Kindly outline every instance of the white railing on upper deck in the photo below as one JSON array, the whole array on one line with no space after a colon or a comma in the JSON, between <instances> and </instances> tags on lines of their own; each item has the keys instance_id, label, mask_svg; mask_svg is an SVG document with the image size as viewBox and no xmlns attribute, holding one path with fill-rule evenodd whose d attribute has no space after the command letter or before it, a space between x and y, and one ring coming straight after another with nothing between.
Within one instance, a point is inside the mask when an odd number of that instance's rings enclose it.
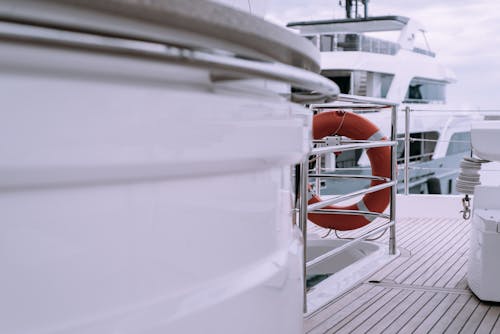
<instances>
[{"instance_id":1,"label":"white railing on upper deck","mask_svg":"<svg viewBox=\"0 0 500 334\"><path fill-rule=\"evenodd\" d=\"M315 45L319 48L321 52L353 51L358 51L381 54L393 55L397 54L400 49L400 45L398 43L385 40L357 33L332 33L328 34L324 34L306 35L305 37L311 41ZM435 52L416 47L411 50L416 53L417 53L432 57L435 57Z\"/></svg>"}]
</instances>

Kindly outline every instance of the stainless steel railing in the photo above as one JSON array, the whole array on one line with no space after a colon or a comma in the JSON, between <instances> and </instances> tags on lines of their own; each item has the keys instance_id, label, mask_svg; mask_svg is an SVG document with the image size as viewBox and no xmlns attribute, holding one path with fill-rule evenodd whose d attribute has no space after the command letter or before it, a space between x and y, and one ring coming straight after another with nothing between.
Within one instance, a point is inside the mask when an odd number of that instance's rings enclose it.
<instances>
[{"instance_id":1,"label":"stainless steel railing","mask_svg":"<svg viewBox=\"0 0 500 334\"><path fill-rule=\"evenodd\" d=\"M500 118L500 110L494 109L483 109L479 108L469 109L431 108L424 106L417 106L410 107L408 106L403 109L405 121L404 137L399 139L404 141L404 159L398 159L398 162L403 162L400 167L404 174L402 182L404 186L403 191L405 195L409 194L411 189L422 185L428 181L425 177L418 178L412 177L410 171L426 171L432 174L437 179L453 178L459 171L458 163L453 167L437 165L437 166L422 165L421 162L426 158L433 158L435 151L412 156L410 146L414 142L429 143L448 143L469 144L469 151L463 151L463 155L472 155L472 148L470 144L470 138L467 140L453 140L440 137L435 139L416 138L412 137L411 121L412 115L417 115L420 113L445 114L449 114L451 118L455 117L457 118L469 116L475 116L479 119L496 118Z\"/></svg>"},{"instance_id":2,"label":"stainless steel railing","mask_svg":"<svg viewBox=\"0 0 500 334\"><path fill-rule=\"evenodd\" d=\"M329 101L335 99L339 93L339 88L334 82L320 75L307 70L277 62L273 62L245 59L226 53L210 52L202 48L196 48L190 45L174 44L170 45L134 39L130 37L113 37L83 32L57 29L48 27L0 21L0 41L5 41L19 43L34 43L56 47L73 48L77 50L83 50L132 57L143 58L158 62L172 63L210 70L212 81L218 81L253 78L273 80L289 84L294 87L314 92L311 96L315 100Z\"/></svg>"},{"instance_id":3,"label":"stainless steel railing","mask_svg":"<svg viewBox=\"0 0 500 334\"><path fill-rule=\"evenodd\" d=\"M307 268L326 260L335 255L384 230L389 229L389 254L396 255L396 219L397 167L397 120L398 104L375 98L367 98L341 94L338 101L335 105L324 104L320 105L312 105L311 108L319 112L324 109L330 110L347 108L351 110L371 108L376 109L391 109L391 130L390 141L352 141L344 142L339 145L313 148L309 154L316 160L316 167L313 171L309 171L309 161L302 162L297 170L299 174L299 182L298 193L297 210L299 214L299 226L302 231L304 243L303 265L304 289L304 312L307 312L307 301L305 281ZM345 244L326 253L308 262L307 257L307 213L324 214L355 214L381 218L387 220L383 224L349 241ZM351 150L391 146L391 178L386 178L369 175L345 175L325 174L321 173L320 163L322 155ZM351 178L355 179L380 180L384 183L325 200L319 203L308 205L307 195L309 180L315 180L317 189L319 189L318 181L324 178ZM359 210L352 210L328 209L327 206L366 194L391 187L391 194L388 214Z\"/></svg>"},{"instance_id":4,"label":"stainless steel railing","mask_svg":"<svg viewBox=\"0 0 500 334\"><path fill-rule=\"evenodd\" d=\"M439 178L451 177L460 170L458 165L454 167L444 166L420 165L421 162L432 157L433 152L414 155L410 148L411 143L451 143L470 144L470 140L453 140L449 135L444 138L440 136L436 139L418 138L412 137L411 120L413 112L434 113L449 113L454 117L468 116L476 111L480 118L500 119L500 110L496 110L431 109L406 107L399 110L397 103L389 103L383 100L345 95L340 95L339 102L333 104L313 105L312 108L318 110L326 109L330 110L343 109L362 111L369 109L378 109L391 108L391 137L389 141L376 142L366 141L340 141L340 145L318 147L311 150L311 155L316 162L316 168L310 171L308 162L302 163L300 176L301 186L301 205L297 208L300 213L300 226L302 230L305 243L307 245L307 214L343 214L350 215L355 214L381 218L386 221L343 245L308 261L306 250L304 254L304 278L307 269L336 255L378 233L390 228L389 249L390 254L395 254L396 248L396 226L395 215L396 205L395 201L397 184L396 173L398 169L403 172L404 194L409 194L411 188L421 185L427 181L425 175L420 178L412 177L409 171L433 172L433 176ZM391 162L392 170L391 178L383 178L370 175L353 174L357 171L370 169L369 167L335 168L343 174L325 173L319 163L323 154L334 152L341 152L378 146L392 146ZM381 185L351 192L331 198L315 204L307 205L307 186L310 181L314 181L317 192L320 188L318 181L323 179L360 179L385 181ZM361 195L379 190L391 186L391 200L389 213L379 213L357 210L335 210L325 209L325 207ZM398 137L397 129L398 113L404 114L404 127ZM397 142L404 142L404 156L398 158ZM315 140L314 143L320 145L326 142L321 140ZM350 174L344 174L347 171L354 171ZM464 152L464 155L468 155L472 152ZM354 104L345 104L341 102L349 102ZM404 162L398 166L397 162Z\"/></svg>"}]
</instances>

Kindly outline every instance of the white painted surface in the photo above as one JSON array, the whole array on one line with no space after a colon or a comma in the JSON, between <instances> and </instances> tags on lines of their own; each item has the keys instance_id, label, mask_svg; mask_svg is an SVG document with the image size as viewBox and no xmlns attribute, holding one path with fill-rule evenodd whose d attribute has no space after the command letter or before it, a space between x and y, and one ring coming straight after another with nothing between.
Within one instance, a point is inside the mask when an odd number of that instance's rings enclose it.
<instances>
[{"instance_id":1,"label":"white painted surface","mask_svg":"<svg viewBox=\"0 0 500 334\"><path fill-rule=\"evenodd\" d=\"M397 195L397 211L396 213L397 219L412 217L433 218L459 218L463 215L459 212L463 210L462 203L462 195L418 195Z\"/></svg>"},{"instance_id":2,"label":"white painted surface","mask_svg":"<svg viewBox=\"0 0 500 334\"><path fill-rule=\"evenodd\" d=\"M451 81L456 80L454 76L450 74L450 70L445 67L434 58L403 49L402 49L395 55L379 54L359 51L339 52L321 52L321 70L355 70L391 74L395 75L391 87L388 92L386 98L391 101L403 101L407 92L411 79L417 77L445 81Z\"/></svg>"},{"instance_id":3,"label":"white painted surface","mask_svg":"<svg viewBox=\"0 0 500 334\"><path fill-rule=\"evenodd\" d=\"M500 302L500 268L498 265L498 255L500 252L500 187L476 186L475 191L475 201L472 219L469 262L468 263L468 273L467 277L470 289L482 300Z\"/></svg>"},{"instance_id":4,"label":"white painted surface","mask_svg":"<svg viewBox=\"0 0 500 334\"><path fill-rule=\"evenodd\" d=\"M500 141L500 121L488 120L489 121L474 122L471 126L471 140L473 151L477 156L483 159L494 161L500 161L500 151L498 144Z\"/></svg>"},{"instance_id":5,"label":"white painted surface","mask_svg":"<svg viewBox=\"0 0 500 334\"><path fill-rule=\"evenodd\" d=\"M500 162L496 161L493 162L485 163L484 162L481 166L481 170L480 171L479 170L481 183L487 185L492 186L496 186L500 187Z\"/></svg>"},{"instance_id":6,"label":"white painted surface","mask_svg":"<svg viewBox=\"0 0 500 334\"><path fill-rule=\"evenodd\" d=\"M388 252L387 244L383 243L363 241L348 249L308 269L308 274L331 274L331 276L309 289L307 296L308 315L312 314L362 281L399 256L399 252L394 255L389 255ZM345 244L349 240L327 239L308 239L307 247L309 256L308 260L311 260L320 255Z\"/></svg>"},{"instance_id":7,"label":"white painted surface","mask_svg":"<svg viewBox=\"0 0 500 334\"><path fill-rule=\"evenodd\" d=\"M496 161L481 173L481 185L475 186L474 193L475 198L471 223L471 229L470 252L468 266L468 282L471 289L481 300L500 302L500 288L497 284L500 280L500 268L498 264L498 255L500 251L500 187L495 176L499 172L488 173L497 168L500 157L500 151L498 145L498 141L500 133L500 121L483 121L471 124L471 142L474 153L480 158Z\"/></svg>"},{"instance_id":8,"label":"white painted surface","mask_svg":"<svg viewBox=\"0 0 500 334\"><path fill-rule=\"evenodd\" d=\"M303 157L310 145L310 116L308 111L262 91L212 85L207 71L143 60L4 43L1 47L0 111L0 219L2 230L0 240L0 333L302 333L301 241L292 228L290 165Z\"/></svg>"}]
</instances>

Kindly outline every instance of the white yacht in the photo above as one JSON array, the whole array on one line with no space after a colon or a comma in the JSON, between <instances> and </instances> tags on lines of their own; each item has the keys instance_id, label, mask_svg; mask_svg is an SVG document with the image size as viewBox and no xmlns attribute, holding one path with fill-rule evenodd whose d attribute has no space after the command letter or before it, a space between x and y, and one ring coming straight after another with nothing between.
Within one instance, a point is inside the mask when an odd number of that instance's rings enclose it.
<instances>
[{"instance_id":1,"label":"white yacht","mask_svg":"<svg viewBox=\"0 0 500 334\"><path fill-rule=\"evenodd\" d=\"M337 84L320 75L320 53L307 40L247 13L208 1L56 0L7 0L0 2L0 157L0 311L0 333L24 334L99 333L383 333L500 333L500 306L477 299L498 301L494 253L487 249L498 244L498 188L479 188L474 215L471 268L466 279L470 223L462 219L462 198L455 196L397 195L398 124L404 117L397 102L374 97L342 95ZM309 170L309 157L362 148L384 150L384 177L361 176L378 183L366 189L308 205L308 182L333 176ZM379 111L391 114L387 140L348 142L313 148L311 110L291 100L310 103L338 101L327 110ZM307 221L310 214L377 217L360 229L333 235ZM500 123L475 125L471 134L479 159L500 160L495 144ZM384 189L387 211L331 209L330 205ZM463 172L462 185L470 186L476 182L478 158Z\"/></svg>"},{"instance_id":2,"label":"white yacht","mask_svg":"<svg viewBox=\"0 0 500 334\"><path fill-rule=\"evenodd\" d=\"M419 193L449 194L454 192L457 173L456 167L464 153L470 151L470 134L469 123L483 117L475 110L451 106L446 102L446 87L456 81L454 73L440 62L428 44L424 27L415 20L401 16L388 16L366 17L288 23L288 27L296 30L303 36L309 39L321 52L321 73L338 84L341 93L385 100L398 103L401 109L407 109L411 116L409 157L411 161L410 192ZM365 167L369 165L366 155L360 150L340 155L337 160L337 167L351 169L355 167ZM390 131L389 113L366 109L361 111L387 135ZM335 182L323 186L325 193L349 191L351 187L343 182ZM399 150L399 162L402 163L405 149L401 140ZM405 129L404 120L401 119L398 128ZM400 132L398 137L405 137L404 132Z\"/></svg>"},{"instance_id":3,"label":"white yacht","mask_svg":"<svg viewBox=\"0 0 500 334\"><path fill-rule=\"evenodd\" d=\"M207 1L50 0L42 1L0 1L0 193L0 334L72 333L303 333L302 239L294 222L292 167L309 153L311 117L309 110L281 96L290 94L290 85L335 98L339 87L319 74L319 53L306 39L249 14Z\"/></svg>"}]
</instances>

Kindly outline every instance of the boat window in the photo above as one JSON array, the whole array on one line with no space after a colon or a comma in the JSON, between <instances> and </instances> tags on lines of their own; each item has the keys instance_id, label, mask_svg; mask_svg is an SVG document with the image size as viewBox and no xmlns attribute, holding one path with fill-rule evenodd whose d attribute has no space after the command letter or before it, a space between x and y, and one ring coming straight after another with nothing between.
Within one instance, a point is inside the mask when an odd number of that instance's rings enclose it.
<instances>
[{"instance_id":1,"label":"boat window","mask_svg":"<svg viewBox=\"0 0 500 334\"><path fill-rule=\"evenodd\" d=\"M411 133L410 136L411 140L410 143L410 161L427 161L431 160L440 134L436 131L431 131L427 132ZM397 137L403 140L398 140L397 155L398 162L404 162L404 139L404 135L401 134Z\"/></svg>"},{"instance_id":2,"label":"boat window","mask_svg":"<svg viewBox=\"0 0 500 334\"><path fill-rule=\"evenodd\" d=\"M356 150L344 151L344 152L336 157L336 167L339 168L348 168L357 167L359 159L364 151L362 149L358 149Z\"/></svg>"},{"instance_id":3,"label":"boat window","mask_svg":"<svg viewBox=\"0 0 500 334\"><path fill-rule=\"evenodd\" d=\"M321 34L319 44L320 51L324 52L345 51L358 51L383 54L393 55L397 53L399 49L399 45L397 43L356 33L334 33L330 34ZM312 41L316 45L318 44L313 40L313 36L304 36Z\"/></svg>"},{"instance_id":4,"label":"boat window","mask_svg":"<svg viewBox=\"0 0 500 334\"><path fill-rule=\"evenodd\" d=\"M381 73L377 73L380 77L380 95L374 94L371 96L376 97L386 98L394 77L394 75ZM376 88L375 91L379 91Z\"/></svg>"},{"instance_id":5,"label":"boat window","mask_svg":"<svg viewBox=\"0 0 500 334\"><path fill-rule=\"evenodd\" d=\"M435 53L431 50L424 31L420 31L415 34L414 35L414 43L413 52L421 54L432 57L435 57Z\"/></svg>"},{"instance_id":6,"label":"boat window","mask_svg":"<svg viewBox=\"0 0 500 334\"><path fill-rule=\"evenodd\" d=\"M420 103L445 102L445 87L446 83L444 82L419 78L415 78L411 80L404 102L411 103Z\"/></svg>"},{"instance_id":7,"label":"boat window","mask_svg":"<svg viewBox=\"0 0 500 334\"><path fill-rule=\"evenodd\" d=\"M335 42L336 44L336 40L333 38L336 36L332 35L321 35L320 38L320 51L333 51L336 47Z\"/></svg>"},{"instance_id":8,"label":"boat window","mask_svg":"<svg viewBox=\"0 0 500 334\"><path fill-rule=\"evenodd\" d=\"M471 141L471 137L470 132L457 132L452 135L448 146L446 155L450 155L468 152L471 150L470 141Z\"/></svg>"},{"instance_id":9,"label":"boat window","mask_svg":"<svg viewBox=\"0 0 500 334\"><path fill-rule=\"evenodd\" d=\"M321 74L329 79L333 81L339 86L340 92L340 93L345 94L351 94L351 83L352 71L336 71L326 70L321 72Z\"/></svg>"},{"instance_id":10,"label":"boat window","mask_svg":"<svg viewBox=\"0 0 500 334\"><path fill-rule=\"evenodd\" d=\"M361 96L366 96L382 98L386 98L392 83L394 75L390 74L374 72L360 71L330 70L324 70L321 74L333 81L339 86L341 94L351 94Z\"/></svg>"}]
</instances>

